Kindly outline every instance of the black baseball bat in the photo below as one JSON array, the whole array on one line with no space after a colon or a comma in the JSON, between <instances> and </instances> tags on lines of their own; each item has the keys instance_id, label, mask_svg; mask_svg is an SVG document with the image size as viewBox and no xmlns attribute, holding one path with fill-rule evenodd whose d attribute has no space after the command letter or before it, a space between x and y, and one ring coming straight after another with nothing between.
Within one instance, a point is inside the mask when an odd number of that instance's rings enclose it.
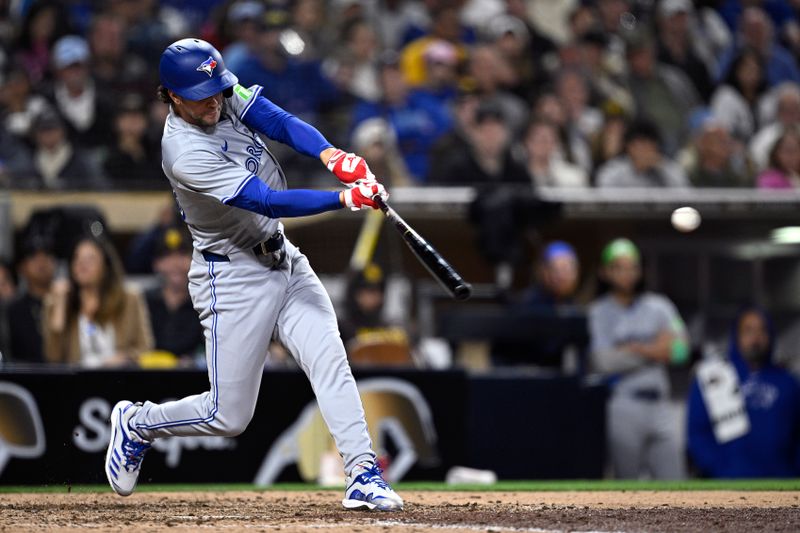
<instances>
[{"instance_id":1,"label":"black baseball bat","mask_svg":"<svg viewBox=\"0 0 800 533\"><path fill-rule=\"evenodd\" d=\"M458 272L422 237L389 206L385 203L381 197L376 195L373 199L385 215L394 225L401 235L405 242L418 259L435 279L457 300L464 300L470 297L472 293L472 286L464 280Z\"/></svg>"}]
</instances>

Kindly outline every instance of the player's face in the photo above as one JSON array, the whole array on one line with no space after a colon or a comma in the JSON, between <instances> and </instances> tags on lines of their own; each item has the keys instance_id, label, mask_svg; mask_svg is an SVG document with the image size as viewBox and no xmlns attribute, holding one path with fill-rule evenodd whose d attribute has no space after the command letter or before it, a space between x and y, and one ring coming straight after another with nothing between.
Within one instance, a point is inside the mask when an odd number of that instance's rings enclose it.
<instances>
[{"instance_id":1,"label":"player's face","mask_svg":"<svg viewBox=\"0 0 800 533\"><path fill-rule=\"evenodd\" d=\"M194 101L183 99L176 106L181 117L188 122L201 127L210 127L216 125L220 118L223 100L222 93L218 93L202 100Z\"/></svg>"}]
</instances>

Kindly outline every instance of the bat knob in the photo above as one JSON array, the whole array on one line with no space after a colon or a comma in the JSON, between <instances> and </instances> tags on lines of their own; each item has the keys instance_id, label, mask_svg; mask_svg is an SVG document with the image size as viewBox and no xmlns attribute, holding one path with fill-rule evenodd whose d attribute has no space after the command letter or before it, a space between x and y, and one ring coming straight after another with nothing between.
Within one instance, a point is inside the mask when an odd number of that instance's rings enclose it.
<instances>
[{"instance_id":1,"label":"bat knob","mask_svg":"<svg viewBox=\"0 0 800 533\"><path fill-rule=\"evenodd\" d=\"M472 287L469 283L465 283L455 287L453 290L454 299L459 300L465 300L469 298L472 294Z\"/></svg>"}]
</instances>

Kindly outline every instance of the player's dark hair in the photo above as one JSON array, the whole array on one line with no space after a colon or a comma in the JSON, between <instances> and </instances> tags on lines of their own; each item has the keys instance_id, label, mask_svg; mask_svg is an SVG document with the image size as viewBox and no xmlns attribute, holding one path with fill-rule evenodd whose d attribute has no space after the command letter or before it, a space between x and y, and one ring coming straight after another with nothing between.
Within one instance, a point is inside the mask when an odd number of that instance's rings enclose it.
<instances>
[{"instance_id":1,"label":"player's dark hair","mask_svg":"<svg viewBox=\"0 0 800 533\"><path fill-rule=\"evenodd\" d=\"M168 89L162 85L159 85L156 91L156 95L157 99L166 104L171 104L172 102L169 93Z\"/></svg>"}]
</instances>

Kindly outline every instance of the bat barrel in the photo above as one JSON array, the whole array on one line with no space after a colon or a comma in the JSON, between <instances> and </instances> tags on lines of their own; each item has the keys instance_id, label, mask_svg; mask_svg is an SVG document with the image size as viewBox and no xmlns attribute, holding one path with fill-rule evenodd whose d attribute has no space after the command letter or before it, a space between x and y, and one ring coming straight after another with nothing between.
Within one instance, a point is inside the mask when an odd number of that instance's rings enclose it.
<instances>
[{"instance_id":1,"label":"bat barrel","mask_svg":"<svg viewBox=\"0 0 800 533\"><path fill-rule=\"evenodd\" d=\"M457 300L465 300L469 298L472 294L472 286L468 283L465 282L459 285L458 285L452 289L454 298Z\"/></svg>"},{"instance_id":2,"label":"bat barrel","mask_svg":"<svg viewBox=\"0 0 800 533\"><path fill-rule=\"evenodd\" d=\"M470 297L472 293L472 288L448 262L423 238L418 234L390 207L376 194L373 199L384 214L392 221L411 250L422 264L441 285L457 300L464 300Z\"/></svg>"}]
</instances>

